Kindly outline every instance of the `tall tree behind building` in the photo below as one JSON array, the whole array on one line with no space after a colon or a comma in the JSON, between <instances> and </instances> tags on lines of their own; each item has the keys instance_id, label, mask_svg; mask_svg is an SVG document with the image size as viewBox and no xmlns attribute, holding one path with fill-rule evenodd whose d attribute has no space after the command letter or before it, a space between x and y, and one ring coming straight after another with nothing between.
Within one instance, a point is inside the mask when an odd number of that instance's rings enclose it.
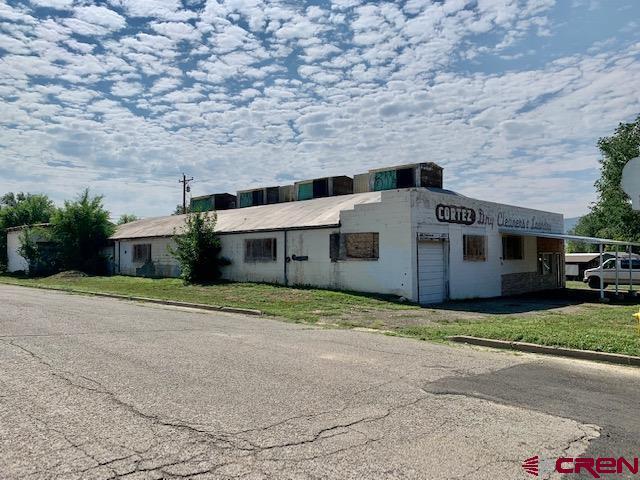
<instances>
[{"instance_id":1,"label":"tall tree behind building","mask_svg":"<svg viewBox=\"0 0 640 480\"><path fill-rule=\"evenodd\" d=\"M640 241L640 212L632 210L630 200L621 187L622 170L629 160L640 155L640 115L632 123L621 123L616 129L613 135L599 139L598 146L602 154L600 161L601 167L601 175L595 184L598 196L597 201L591 205L589 213L581 218L572 233L583 236L588 236L630 241ZM568 246L568 251L594 251L595 246L580 244L572 242Z\"/></svg>"}]
</instances>

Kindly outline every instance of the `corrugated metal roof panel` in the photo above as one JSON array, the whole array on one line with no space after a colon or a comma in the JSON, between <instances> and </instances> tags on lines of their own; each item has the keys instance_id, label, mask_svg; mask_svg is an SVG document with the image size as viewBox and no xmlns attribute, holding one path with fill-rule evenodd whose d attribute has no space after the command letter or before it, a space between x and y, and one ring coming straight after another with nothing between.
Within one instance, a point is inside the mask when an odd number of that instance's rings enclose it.
<instances>
[{"instance_id":1,"label":"corrugated metal roof panel","mask_svg":"<svg viewBox=\"0 0 640 480\"><path fill-rule=\"evenodd\" d=\"M381 192L367 192L365 193L322 198L310 200L219 211L216 230L221 233L268 230L275 230L291 228L311 228L335 226L339 224L341 211L353 209L355 205L360 204L380 202ZM110 239L122 239L167 236L179 233L184 226L185 215L174 215L170 216L145 219L121 225Z\"/></svg>"},{"instance_id":2,"label":"corrugated metal roof panel","mask_svg":"<svg viewBox=\"0 0 640 480\"><path fill-rule=\"evenodd\" d=\"M571 262L578 263L587 263L593 260L598 257L599 257L599 253L566 253L565 256L565 261L571 263Z\"/></svg>"}]
</instances>

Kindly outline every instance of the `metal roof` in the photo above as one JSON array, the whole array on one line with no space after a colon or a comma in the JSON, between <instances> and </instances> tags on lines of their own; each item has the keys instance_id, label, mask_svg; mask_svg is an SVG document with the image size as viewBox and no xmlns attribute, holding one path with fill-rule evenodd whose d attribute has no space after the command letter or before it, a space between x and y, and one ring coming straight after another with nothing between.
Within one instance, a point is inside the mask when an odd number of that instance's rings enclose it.
<instances>
[{"instance_id":1,"label":"metal roof","mask_svg":"<svg viewBox=\"0 0 640 480\"><path fill-rule=\"evenodd\" d=\"M566 253L565 258L566 262L571 263L587 263L599 257L599 253L579 252L581 253ZM615 252L607 251L602 254L612 258L615 254ZM628 253L624 252L619 253L620 258L628 258ZM640 257L640 255L632 253L631 257L636 259Z\"/></svg>"},{"instance_id":2,"label":"metal roof","mask_svg":"<svg viewBox=\"0 0 640 480\"><path fill-rule=\"evenodd\" d=\"M7 233L8 232L17 231L29 228L40 227L48 227L52 224L48 223L38 223L36 224L26 225L11 227L5 229Z\"/></svg>"},{"instance_id":3,"label":"metal roof","mask_svg":"<svg viewBox=\"0 0 640 480\"><path fill-rule=\"evenodd\" d=\"M621 241L594 237L588 237L572 235L540 232L530 230L526 230L503 228L498 229L502 233L524 236L532 236L565 240L601 245L611 245L634 246L640 246L640 243L636 242Z\"/></svg>"},{"instance_id":4,"label":"metal roof","mask_svg":"<svg viewBox=\"0 0 640 480\"><path fill-rule=\"evenodd\" d=\"M599 253L565 253L565 261L571 263L587 263L599 257Z\"/></svg>"},{"instance_id":5,"label":"metal roof","mask_svg":"<svg viewBox=\"0 0 640 480\"><path fill-rule=\"evenodd\" d=\"M367 192L356 194L346 195L308 200L217 211L216 231L220 233L245 232L271 230L314 228L339 226L341 211L353 209L355 205L380 202L382 192ZM111 239L125 239L170 236L181 232L184 227L186 215L173 215L169 216L145 219L120 225Z\"/></svg>"}]
</instances>

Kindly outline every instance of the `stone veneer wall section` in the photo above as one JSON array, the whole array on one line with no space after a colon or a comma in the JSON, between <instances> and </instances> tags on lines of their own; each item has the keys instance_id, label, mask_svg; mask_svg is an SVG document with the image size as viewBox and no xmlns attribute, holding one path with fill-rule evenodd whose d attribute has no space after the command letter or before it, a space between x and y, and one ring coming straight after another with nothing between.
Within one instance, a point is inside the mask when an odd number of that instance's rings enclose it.
<instances>
[{"instance_id":1,"label":"stone veneer wall section","mask_svg":"<svg viewBox=\"0 0 640 480\"><path fill-rule=\"evenodd\" d=\"M555 274L541 275L536 272L526 272L522 273L518 273L502 274L502 295L515 295L523 293L557 288Z\"/></svg>"}]
</instances>

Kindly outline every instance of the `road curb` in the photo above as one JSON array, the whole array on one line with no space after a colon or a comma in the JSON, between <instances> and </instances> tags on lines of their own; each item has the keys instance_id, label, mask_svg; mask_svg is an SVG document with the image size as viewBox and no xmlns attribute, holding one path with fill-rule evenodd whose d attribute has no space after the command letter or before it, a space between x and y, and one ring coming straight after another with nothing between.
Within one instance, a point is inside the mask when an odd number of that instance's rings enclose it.
<instances>
[{"instance_id":1,"label":"road curb","mask_svg":"<svg viewBox=\"0 0 640 480\"><path fill-rule=\"evenodd\" d=\"M611 353L556 347L523 342L497 340L478 337L466 336L451 336L446 338L454 342L494 348L509 349L531 353L543 354L559 356L594 361L600 361L624 365L640 366L640 357L635 356Z\"/></svg>"},{"instance_id":2,"label":"road curb","mask_svg":"<svg viewBox=\"0 0 640 480\"><path fill-rule=\"evenodd\" d=\"M35 288L45 290L50 290L94 296L149 303L207 310L214 311L220 311L230 313L238 313L259 316L263 315L263 312L259 310L242 308L194 303L133 296L100 292L96 292L73 289L60 288L37 285L24 285L7 282L0 282L5 285L17 286L27 288Z\"/></svg>"}]
</instances>

